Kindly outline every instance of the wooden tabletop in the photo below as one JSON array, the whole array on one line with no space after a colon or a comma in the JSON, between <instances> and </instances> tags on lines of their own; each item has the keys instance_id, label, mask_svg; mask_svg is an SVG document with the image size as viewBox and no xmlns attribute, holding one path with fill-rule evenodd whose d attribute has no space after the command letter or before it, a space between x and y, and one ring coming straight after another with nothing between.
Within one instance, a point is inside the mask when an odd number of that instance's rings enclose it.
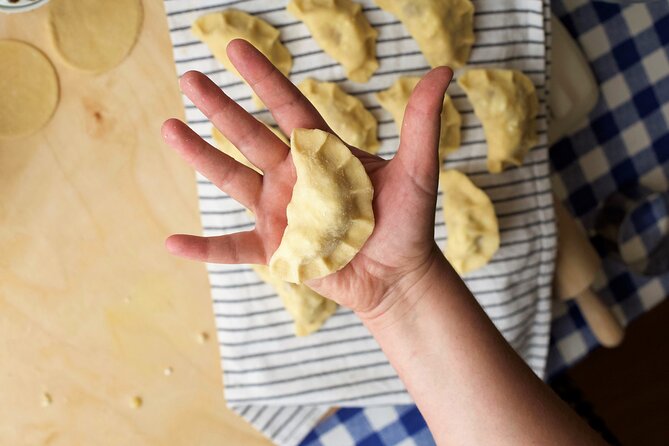
<instances>
[{"instance_id":1,"label":"wooden tabletop","mask_svg":"<svg viewBox=\"0 0 669 446\"><path fill-rule=\"evenodd\" d=\"M194 173L163 144L158 131L165 118L183 115L162 0L144 0L145 16L141 35L129 58L113 70L96 76L68 67L55 52L46 28L47 6L26 14L0 15L0 37L29 41L49 56L58 72L61 94L56 113L44 129L30 137L0 143L0 445L263 445L269 442L225 407L216 337L205 266L171 257L164 249L163 239L172 232L200 233Z\"/></svg>"}]
</instances>

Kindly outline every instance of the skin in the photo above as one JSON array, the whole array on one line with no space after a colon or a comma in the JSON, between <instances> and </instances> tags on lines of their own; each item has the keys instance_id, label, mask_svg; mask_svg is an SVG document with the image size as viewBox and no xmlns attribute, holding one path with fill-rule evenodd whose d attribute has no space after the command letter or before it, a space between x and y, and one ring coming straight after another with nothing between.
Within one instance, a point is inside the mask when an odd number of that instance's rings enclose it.
<instances>
[{"instance_id":1,"label":"skin","mask_svg":"<svg viewBox=\"0 0 669 446\"><path fill-rule=\"evenodd\" d=\"M444 93L452 77L452 70L443 66L428 72L414 89L405 113L397 156L388 161L351 147L352 152L361 160L375 188L374 209L376 223L374 231L355 258L341 271L307 283L312 289L355 311L377 340L418 405L438 444L602 444L600 439L546 387L508 345L438 249L433 234L439 171L437 153L441 110ZM202 73L188 72L180 79L181 90L248 159L265 173L261 176L203 141L186 124L173 118L165 122L162 131L165 141L198 171L256 215L256 227L250 231L208 238L183 234L171 235L165 245L172 254L205 262L267 264L279 244L286 225L286 210L296 178L288 146L228 97ZM227 48L230 60L273 115L283 132L289 135L295 127L331 130L309 102L266 58L245 41L235 39Z\"/></svg>"}]
</instances>

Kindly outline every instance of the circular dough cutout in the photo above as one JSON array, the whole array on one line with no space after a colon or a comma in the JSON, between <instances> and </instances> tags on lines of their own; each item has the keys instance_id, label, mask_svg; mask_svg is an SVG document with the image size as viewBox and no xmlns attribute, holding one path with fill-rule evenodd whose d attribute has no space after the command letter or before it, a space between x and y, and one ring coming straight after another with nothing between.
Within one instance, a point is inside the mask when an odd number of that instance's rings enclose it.
<instances>
[{"instance_id":1,"label":"circular dough cutout","mask_svg":"<svg viewBox=\"0 0 669 446\"><path fill-rule=\"evenodd\" d=\"M28 135L43 127L49 120L57 106L59 91L57 73L49 60L40 50L24 42L12 40L0 40L0 97L0 139L14 138Z\"/></svg>"},{"instance_id":2,"label":"circular dough cutout","mask_svg":"<svg viewBox=\"0 0 669 446\"><path fill-rule=\"evenodd\" d=\"M51 0L49 8L49 26L55 48L67 63L79 69L94 72L106 71L118 65L129 53L136 41L141 28L143 12L141 0L115 0L111 1L89 0Z\"/></svg>"}]
</instances>

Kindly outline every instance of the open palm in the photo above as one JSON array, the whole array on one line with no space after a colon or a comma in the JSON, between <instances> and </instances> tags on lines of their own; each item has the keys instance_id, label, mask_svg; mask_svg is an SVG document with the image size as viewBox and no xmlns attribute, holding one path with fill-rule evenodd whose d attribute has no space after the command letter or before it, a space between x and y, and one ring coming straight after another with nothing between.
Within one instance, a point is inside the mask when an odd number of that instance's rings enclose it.
<instances>
[{"instance_id":1,"label":"open palm","mask_svg":"<svg viewBox=\"0 0 669 446\"><path fill-rule=\"evenodd\" d=\"M398 153L392 160L387 161L354 148L350 148L363 164L374 186L375 229L361 250L346 267L336 273L308 282L309 286L321 294L359 312L373 311L398 286L408 287L405 278L424 274L438 251L434 244L433 229L439 168L437 153L441 110L444 93L453 73L447 68L437 68L428 73L415 88L405 113ZM243 154L265 174L260 175L208 144L181 121L172 118L163 125L163 137L185 160L222 190L256 214L256 227L250 231L212 237L177 234L168 238L165 245L173 254L192 259L216 263L236 263L267 264L279 245L286 226L286 207L291 197L296 175L289 148L261 123L224 94L213 82L199 72L187 72L180 80L182 91ZM229 58L270 111L285 134L290 135L294 128L322 129L333 133L309 101L259 52L244 40L234 40L227 48Z\"/></svg>"}]
</instances>

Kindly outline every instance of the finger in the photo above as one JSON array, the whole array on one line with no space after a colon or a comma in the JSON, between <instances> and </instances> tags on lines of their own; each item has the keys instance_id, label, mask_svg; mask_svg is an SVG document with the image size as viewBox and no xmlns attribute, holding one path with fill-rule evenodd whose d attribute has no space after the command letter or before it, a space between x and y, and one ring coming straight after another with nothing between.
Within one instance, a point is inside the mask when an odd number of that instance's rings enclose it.
<instances>
[{"instance_id":1,"label":"finger","mask_svg":"<svg viewBox=\"0 0 669 446\"><path fill-rule=\"evenodd\" d=\"M397 154L393 160L395 163L399 162L406 171L417 181L426 181L425 185L431 189L433 183L438 176L438 146L440 133L441 115L445 91L451 80L453 73L449 67L439 67L432 70L422 78L413 90L404 114L400 137L400 146Z\"/></svg>"},{"instance_id":2,"label":"finger","mask_svg":"<svg viewBox=\"0 0 669 446\"><path fill-rule=\"evenodd\" d=\"M169 119L163 124L162 131L164 140L180 154L182 158L219 188L249 209L254 210L262 189L262 176L253 170L239 163L232 158L208 144L184 123L176 119Z\"/></svg>"},{"instance_id":3,"label":"finger","mask_svg":"<svg viewBox=\"0 0 669 446\"><path fill-rule=\"evenodd\" d=\"M289 136L294 128L300 128L319 129L332 132L329 127L314 107L302 94L266 57L245 40L235 39L228 44L227 53L231 62L268 108L285 134Z\"/></svg>"},{"instance_id":4,"label":"finger","mask_svg":"<svg viewBox=\"0 0 669 446\"><path fill-rule=\"evenodd\" d=\"M267 171L285 159L288 153L288 147L263 124L226 95L221 90L218 86L202 73L195 71L189 71L180 78L180 87L186 95L200 110L251 162L263 171Z\"/></svg>"},{"instance_id":5,"label":"finger","mask_svg":"<svg viewBox=\"0 0 669 446\"><path fill-rule=\"evenodd\" d=\"M234 264L248 263L253 264L265 264L266 260L261 240L255 231L248 231L213 237L205 237L182 234L176 234L167 238L165 242L166 249L172 254L185 258L213 263Z\"/></svg>"}]
</instances>

